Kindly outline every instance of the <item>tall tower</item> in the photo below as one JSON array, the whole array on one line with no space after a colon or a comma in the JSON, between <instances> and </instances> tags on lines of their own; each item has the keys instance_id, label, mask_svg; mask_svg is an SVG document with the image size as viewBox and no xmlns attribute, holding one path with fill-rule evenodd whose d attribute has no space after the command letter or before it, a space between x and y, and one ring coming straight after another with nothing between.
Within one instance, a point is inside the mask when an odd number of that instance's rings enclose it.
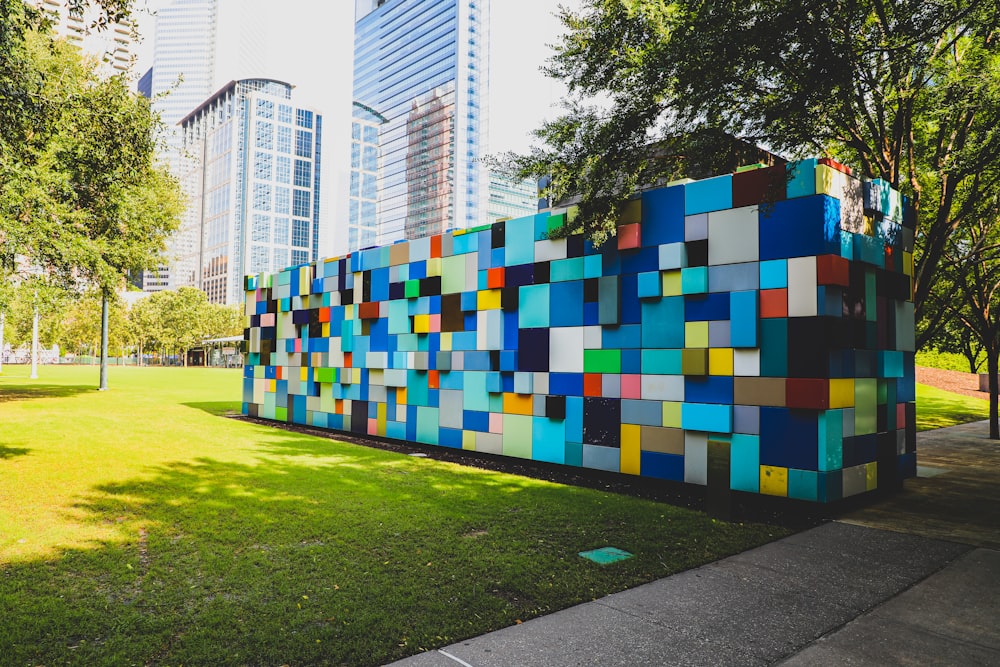
<instances>
[{"instance_id":1,"label":"tall tower","mask_svg":"<svg viewBox=\"0 0 1000 667\"><path fill-rule=\"evenodd\" d=\"M200 212L193 202L200 201L200 183L190 181L192 172L199 168L201 156L192 154L185 149L179 123L229 82L235 79L266 76L267 53L265 0L176 0L160 10L157 15L152 69L149 80L148 92L167 129L165 159L175 176L181 179L190 200L179 229L169 241L163 264L157 270L143 272L142 289L152 291L188 286L201 287L198 255L203 244Z\"/></svg>"},{"instance_id":2,"label":"tall tower","mask_svg":"<svg viewBox=\"0 0 1000 667\"><path fill-rule=\"evenodd\" d=\"M290 84L269 79L244 79L228 83L181 120L183 149L188 156L182 181L189 198L187 216L177 241L187 250L174 265L179 276L204 290L212 302L226 304L243 302L243 276L249 273L270 272L317 259L319 238L319 206L322 129L322 115L294 103Z\"/></svg>"},{"instance_id":3,"label":"tall tower","mask_svg":"<svg viewBox=\"0 0 1000 667\"><path fill-rule=\"evenodd\" d=\"M113 23L103 30L89 27L96 15L96 10L89 8L81 14L71 14L65 0L39 0L35 5L49 14L53 21L53 30L86 53L92 54L101 60L105 73L114 75L128 71L131 64L133 39L132 25L127 19Z\"/></svg>"},{"instance_id":4,"label":"tall tower","mask_svg":"<svg viewBox=\"0 0 1000 667\"><path fill-rule=\"evenodd\" d=\"M376 112L384 121L378 124L377 243L387 243L400 238L418 238L452 228L474 227L486 220L479 198L486 190L486 170L479 162L487 142L485 134L488 91L488 0L356 0L354 98L361 105ZM352 209L350 219L359 221L358 229L371 224ZM362 247L362 235L352 235L351 250ZM352 180L365 180L352 163ZM362 151L361 142L355 141L354 150Z\"/></svg>"}]
</instances>

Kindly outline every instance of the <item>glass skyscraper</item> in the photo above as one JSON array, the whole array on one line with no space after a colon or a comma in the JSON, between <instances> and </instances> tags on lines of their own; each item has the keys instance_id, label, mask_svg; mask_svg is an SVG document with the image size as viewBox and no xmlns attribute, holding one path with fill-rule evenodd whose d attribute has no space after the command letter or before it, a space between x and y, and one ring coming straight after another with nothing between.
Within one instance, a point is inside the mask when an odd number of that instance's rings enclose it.
<instances>
[{"instance_id":1,"label":"glass skyscraper","mask_svg":"<svg viewBox=\"0 0 1000 667\"><path fill-rule=\"evenodd\" d=\"M480 195L486 188L486 172L479 162L485 142L485 119L488 84L488 0L356 0L354 87L355 109L353 131L349 233L350 249L436 234L446 229L476 226L485 221L485 210L481 210ZM369 178L377 173L374 185Z\"/></svg>"},{"instance_id":2,"label":"glass skyscraper","mask_svg":"<svg viewBox=\"0 0 1000 667\"><path fill-rule=\"evenodd\" d=\"M216 303L242 303L244 274L277 271L288 266L314 261L318 257L322 120L320 113L293 104L290 84L268 79L245 79L230 83L181 120L183 150L189 155L188 168L181 180L189 197L187 218L181 226L182 246L192 249L177 261L178 271L194 272L193 281Z\"/></svg>"}]
</instances>

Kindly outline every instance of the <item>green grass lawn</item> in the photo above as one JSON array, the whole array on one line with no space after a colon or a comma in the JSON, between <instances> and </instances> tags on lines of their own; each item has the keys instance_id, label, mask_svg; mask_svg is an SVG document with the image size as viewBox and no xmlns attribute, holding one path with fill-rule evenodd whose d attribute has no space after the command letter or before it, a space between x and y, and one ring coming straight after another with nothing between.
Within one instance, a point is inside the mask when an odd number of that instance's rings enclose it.
<instances>
[{"instance_id":1,"label":"green grass lawn","mask_svg":"<svg viewBox=\"0 0 1000 667\"><path fill-rule=\"evenodd\" d=\"M916 384L917 407L916 412L917 430L921 431L945 427L989 418L989 401L965 396L924 385Z\"/></svg>"},{"instance_id":2,"label":"green grass lawn","mask_svg":"<svg viewBox=\"0 0 1000 667\"><path fill-rule=\"evenodd\" d=\"M0 380L0 662L11 665L242 664L378 664L601 596L751 547L787 533L782 527L716 523L703 514L645 500L391 453L225 418L226 411L238 411L240 372L220 370L111 368L109 392L96 392L96 367L41 367L39 381L26 380L27 368L6 365ZM601 567L576 556L578 551L612 545L635 553L635 558Z\"/></svg>"}]
</instances>

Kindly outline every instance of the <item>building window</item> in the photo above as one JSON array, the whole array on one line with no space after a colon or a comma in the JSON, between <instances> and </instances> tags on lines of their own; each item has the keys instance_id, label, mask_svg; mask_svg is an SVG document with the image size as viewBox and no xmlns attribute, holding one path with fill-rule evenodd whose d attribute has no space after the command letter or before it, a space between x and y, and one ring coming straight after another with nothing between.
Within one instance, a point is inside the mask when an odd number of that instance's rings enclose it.
<instances>
[{"instance_id":1,"label":"building window","mask_svg":"<svg viewBox=\"0 0 1000 667\"><path fill-rule=\"evenodd\" d=\"M253 209L260 211L271 211L271 185L264 183L255 183L253 193Z\"/></svg>"},{"instance_id":2,"label":"building window","mask_svg":"<svg viewBox=\"0 0 1000 667\"><path fill-rule=\"evenodd\" d=\"M313 128L313 113L310 111L302 109L296 109L296 126L303 127L309 129Z\"/></svg>"},{"instance_id":3,"label":"building window","mask_svg":"<svg viewBox=\"0 0 1000 667\"><path fill-rule=\"evenodd\" d=\"M363 178L364 185L362 197L366 199L376 199L377 195L377 189L376 185L377 181L375 176L367 174Z\"/></svg>"},{"instance_id":4,"label":"building window","mask_svg":"<svg viewBox=\"0 0 1000 667\"><path fill-rule=\"evenodd\" d=\"M352 171L350 177L350 197L360 197L360 173L357 171Z\"/></svg>"},{"instance_id":5,"label":"building window","mask_svg":"<svg viewBox=\"0 0 1000 667\"><path fill-rule=\"evenodd\" d=\"M284 248L276 248L273 252L273 264L274 270L278 270L288 266L288 250Z\"/></svg>"},{"instance_id":6,"label":"building window","mask_svg":"<svg viewBox=\"0 0 1000 667\"><path fill-rule=\"evenodd\" d=\"M308 251L294 250L292 252L292 265L299 265L307 263L309 260L309 256Z\"/></svg>"},{"instance_id":7,"label":"building window","mask_svg":"<svg viewBox=\"0 0 1000 667\"><path fill-rule=\"evenodd\" d=\"M251 266L250 273L257 274L268 270L268 263L269 249L265 246L253 245L251 252Z\"/></svg>"},{"instance_id":8,"label":"building window","mask_svg":"<svg viewBox=\"0 0 1000 667\"><path fill-rule=\"evenodd\" d=\"M279 217L274 219L274 243L280 245L289 245L289 238L290 222L288 218Z\"/></svg>"},{"instance_id":9,"label":"building window","mask_svg":"<svg viewBox=\"0 0 1000 667\"><path fill-rule=\"evenodd\" d=\"M307 188L311 186L311 176L312 172L311 165L309 162L302 160L295 160L294 185Z\"/></svg>"},{"instance_id":10,"label":"building window","mask_svg":"<svg viewBox=\"0 0 1000 667\"><path fill-rule=\"evenodd\" d=\"M293 215L299 217L308 218L311 214L311 199L309 191L297 189L293 191Z\"/></svg>"},{"instance_id":11,"label":"building window","mask_svg":"<svg viewBox=\"0 0 1000 667\"><path fill-rule=\"evenodd\" d=\"M363 168L368 171L377 171L378 167L378 152L376 147L371 145L366 145L364 148L364 153Z\"/></svg>"},{"instance_id":12,"label":"building window","mask_svg":"<svg viewBox=\"0 0 1000 667\"><path fill-rule=\"evenodd\" d=\"M266 152L258 151L255 155L254 175L257 180L271 180L272 174L272 155Z\"/></svg>"},{"instance_id":13,"label":"building window","mask_svg":"<svg viewBox=\"0 0 1000 667\"><path fill-rule=\"evenodd\" d=\"M270 238L270 216L256 214L253 216L252 241L259 243L267 243Z\"/></svg>"},{"instance_id":14,"label":"building window","mask_svg":"<svg viewBox=\"0 0 1000 667\"><path fill-rule=\"evenodd\" d=\"M360 140L362 132L360 124L356 123L352 123L352 140Z\"/></svg>"},{"instance_id":15,"label":"building window","mask_svg":"<svg viewBox=\"0 0 1000 667\"><path fill-rule=\"evenodd\" d=\"M272 119L274 115L274 105L272 101L261 99L256 100L256 115L261 118Z\"/></svg>"},{"instance_id":16,"label":"building window","mask_svg":"<svg viewBox=\"0 0 1000 667\"><path fill-rule=\"evenodd\" d=\"M288 124L292 124L292 106L282 104L278 106L278 114L277 118L279 122Z\"/></svg>"},{"instance_id":17,"label":"building window","mask_svg":"<svg viewBox=\"0 0 1000 667\"><path fill-rule=\"evenodd\" d=\"M290 193L288 188L279 186L275 188L275 204L274 211L279 214L288 215L290 212Z\"/></svg>"},{"instance_id":18,"label":"building window","mask_svg":"<svg viewBox=\"0 0 1000 667\"><path fill-rule=\"evenodd\" d=\"M300 157L311 158L312 156L312 149L313 133L308 131L296 130L296 156Z\"/></svg>"},{"instance_id":19,"label":"building window","mask_svg":"<svg viewBox=\"0 0 1000 667\"><path fill-rule=\"evenodd\" d=\"M365 126L364 129L364 141L371 144L378 144L378 132L377 128L369 126Z\"/></svg>"},{"instance_id":20,"label":"building window","mask_svg":"<svg viewBox=\"0 0 1000 667\"><path fill-rule=\"evenodd\" d=\"M267 149L273 149L273 125L269 122L259 122L256 127L256 144L258 148Z\"/></svg>"},{"instance_id":21,"label":"building window","mask_svg":"<svg viewBox=\"0 0 1000 667\"><path fill-rule=\"evenodd\" d=\"M291 184L291 159L288 157L279 155L277 158L276 179L278 183L287 184Z\"/></svg>"},{"instance_id":22,"label":"building window","mask_svg":"<svg viewBox=\"0 0 1000 667\"><path fill-rule=\"evenodd\" d=\"M309 221L301 220L292 220L292 246L299 247L309 247L309 229L310 225Z\"/></svg>"},{"instance_id":23,"label":"building window","mask_svg":"<svg viewBox=\"0 0 1000 667\"><path fill-rule=\"evenodd\" d=\"M279 125L277 129L277 151L280 153L291 154L292 150L292 128L287 126L281 126Z\"/></svg>"},{"instance_id":24,"label":"building window","mask_svg":"<svg viewBox=\"0 0 1000 667\"><path fill-rule=\"evenodd\" d=\"M356 142L352 143L351 156L351 167L354 169L360 169L361 163L361 147L360 143Z\"/></svg>"}]
</instances>

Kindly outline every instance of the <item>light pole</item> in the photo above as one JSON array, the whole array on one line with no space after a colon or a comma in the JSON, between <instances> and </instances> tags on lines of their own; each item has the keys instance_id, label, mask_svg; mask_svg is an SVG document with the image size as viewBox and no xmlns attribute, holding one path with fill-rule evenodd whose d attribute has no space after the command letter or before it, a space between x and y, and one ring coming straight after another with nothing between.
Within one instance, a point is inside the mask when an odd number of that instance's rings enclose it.
<instances>
[{"instance_id":1,"label":"light pole","mask_svg":"<svg viewBox=\"0 0 1000 667\"><path fill-rule=\"evenodd\" d=\"M31 362L31 368L30 379L38 379L38 367L39 345L38 333L39 321L39 315L37 299L37 289L34 294L34 311L32 333Z\"/></svg>"}]
</instances>

